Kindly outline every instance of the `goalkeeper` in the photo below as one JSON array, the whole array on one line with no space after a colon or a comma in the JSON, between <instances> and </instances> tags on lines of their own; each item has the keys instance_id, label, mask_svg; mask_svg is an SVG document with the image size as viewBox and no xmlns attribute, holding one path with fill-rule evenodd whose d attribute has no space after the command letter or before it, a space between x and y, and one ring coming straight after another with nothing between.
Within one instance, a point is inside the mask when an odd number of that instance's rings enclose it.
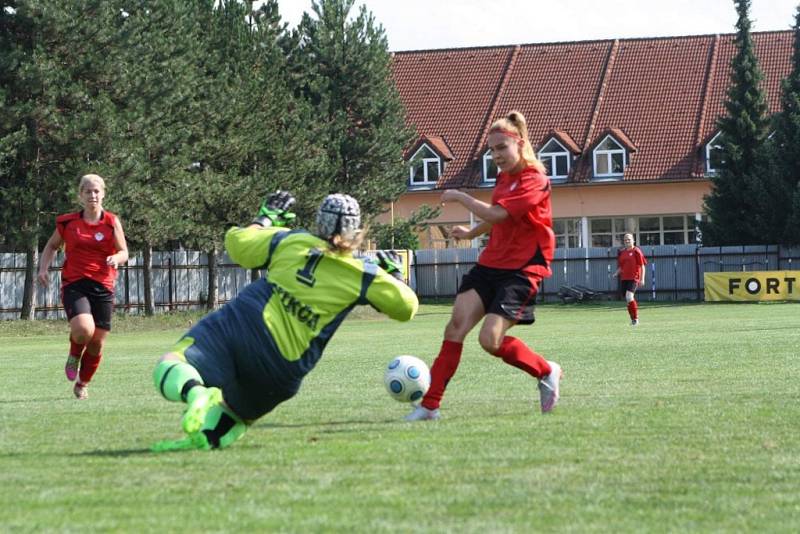
<instances>
[{"instance_id":1,"label":"goalkeeper","mask_svg":"<svg viewBox=\"0 0 800 534\"><path fill-rule=\"evenodd\" d=\"M159 361L153 373L155 387L167 400L187 403L182 420L184 439L155 443L153 450L225 448L246 433L248 425L297 393L304 378L319 361L327 344L349 312L357 305L368 304L393 319L408 322L418 310L418 300L413 291L397 279L402 277L396 256L381 252L376 263L352 256L363 239L360 229L360 209L356 200L348 195L333 194L326 197L317 211L315 231L287 230L284 226L295 220L291 208L296 200L288 193L280 191L268 196L254 221L248 227L233 227L226 232L225 247L230 257L243 268L267 268L266 277L249 284L231 301L196 324Z\"/></svg>"}]
</instances>

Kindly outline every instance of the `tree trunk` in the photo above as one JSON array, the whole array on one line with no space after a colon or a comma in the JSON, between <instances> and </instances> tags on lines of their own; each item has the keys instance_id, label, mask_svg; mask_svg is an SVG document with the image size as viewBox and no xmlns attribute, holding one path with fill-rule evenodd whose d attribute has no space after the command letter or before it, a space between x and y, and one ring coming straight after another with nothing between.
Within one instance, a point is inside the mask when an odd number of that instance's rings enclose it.
<instances>
[{"instance_id":1,"label":"tree trunk","mask_svg":"<svg viewBox=\"0 0 800 534\"><path fill-rule=\"evenodd\" d=\"M36 288L35 284L37 272L39 256L38 251L38 239L36 235L27 240L26 249L26 264L23 299L20 317L23 320L34 320L36 307Z\"/></svg>"},{"instance_id":2,"label":"tree trunk","mask_svg":"<svg viewBox=\"0 0 800 534\"><path fill-rule=\"evenodd\" d=\"M207 251L208 265L208 287L206 307L207 310L213 310L216 308L218 300L218 264L216 254L216 247L212 247L211 251Z\"/></svg>"},{"instance_id":3,"label":"tree trunk","mask_svg":"<svg viewBox=\"0 0 800 534\"><path fill-rule=\"evenodd\" d=\"M143 263L142 267L144 291L145 309L145 316L151 316L155 315L155 307L152 283L152 247L149 243L145 243L143 247Z\"/></svg>"}]
</instances>

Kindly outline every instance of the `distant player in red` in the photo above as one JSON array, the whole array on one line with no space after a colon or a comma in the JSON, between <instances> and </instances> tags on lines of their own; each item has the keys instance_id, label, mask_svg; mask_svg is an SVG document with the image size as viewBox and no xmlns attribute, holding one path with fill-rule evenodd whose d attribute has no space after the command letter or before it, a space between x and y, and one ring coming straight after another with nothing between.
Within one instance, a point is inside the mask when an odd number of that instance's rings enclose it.
<instances>
[{"instance_id":1,"label":"distant player in red","mask_svg":"<svg viewBox=\"0 0 800 534\"><path fill-rule=\"evenodd\" d=\"M102 203L105 193L104 180L99 175L89 174L82 177L79 184L78 198L83 208L80 212L61 215L56 218L56 228L43 250L38 272L38 280L45 287L49 285L48 269L59 249L65 246L65 258L61 275L61 296L70 327L70 349L65 368L67 380L76 382L73 389L74 395L80 400L88 397L87 387L99 365L105 340L110 331L113 308L113 292L118 266L128 261L127 245L120 221L114 214L103 210Z\"/></svg>"},{"instance_id":2,"label":"distant player in red","mask_svg":"<svg viewBox=\"0 0 800 534\"><path fill-rule=\"evenodd\" d=\"M526 121L521 113L514 111L494 122L489 131L488 146L499 171L490 205L458 190L446 190L441 197L442 203L458 202L484 222L470 229L460 226L452 228L452 235L459 239L470 239L489 232L489 241L474 267L462 279L440 351L431 368L431 386L421 403L406 419L410 421L438 419L440 403L447 385L459 366L465 336L483 319L478 341L485 351L522 370L538 380L542 413L550 412L558 401L561 369L557 363L549 361L533 351L520 339L506 335L507 330L517 324L532 324L534 320L534 303L541 279L551 276L550 265L555 247L550 200L551 188L543 166L537 159L528 138Z\"/></svg>"},{"instance_id":3,"label":"distant player in red","mask_svg":"<svg viewBox=\"0 0 800 534\"><path fill-rule=\"evenodd\" d=\"M638 313L638 305L635 299L635 292L637 288L644 286L647 260L641 250L635 246L634 236L630 233L626 233L623 238L624 248L620 249L617 260L618 262L618 268L613 276L619 276L621 287L625 292L627 307L632 326L636 326L639 324Z\"/></svg>"}]
</instances>

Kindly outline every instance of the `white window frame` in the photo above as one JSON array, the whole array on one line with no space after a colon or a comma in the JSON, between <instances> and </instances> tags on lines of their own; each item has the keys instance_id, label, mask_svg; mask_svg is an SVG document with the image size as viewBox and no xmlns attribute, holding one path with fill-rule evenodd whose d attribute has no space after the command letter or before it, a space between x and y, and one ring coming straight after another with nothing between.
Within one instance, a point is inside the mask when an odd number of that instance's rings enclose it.
<instances>
[{"instance_id":1,"label":"white window frame","mask_svg":"<svg viewBox=\"0 0 800 534\"><path fill-rule=\"evenodd\" d=\"M566 174L560 175L554 174L549 176L551 180L560 181L566 180L571 169L571 153L554 137L548 140L548 142L543 146L546 147L552 143L555 143L562 150L558 152L549 151L545 152L544 149L538 153L538 159L544 163L544 160L549 159L551 172L556 172L557 167L556 162L556 157L564 157L566 160Z\"/></svg>"},{"instance_id":2,"label":"white window frame","mask_svg":"<svg viewBox=\"0 0 800 534\"><path fill-rule=\"evenodd\" d=\"M557 242L559 238L563 239L564 244L563 248L583 248L582 218L561 218L553 220L553 229L555 233L557 223L563 223L563 232L556 233L555 235ZM576 245L575 247L570 247L570 241L571 237L575 241Z\"/></svg>"},{"instance_id":3,"label":"white window frame","mask_svg":"<svg viewBox=\"0 0 800 534\"><path fill-rule=\"evenodd\" d=\"M717 150L721 150L722 148L716 141L720 136L722 132L718 132L705 146L705 152L706 174L711 175L716 174L718 169L712 167L711 162L711 151L716 149Z\"/></svg>"},{"instance_id":4,"label":"white window frame","mask_svg":"<svg viewBox=\"0 0 800 534\"><path fill-rule=\"evenodd\" d=\"M427 143L423 143L409 160L409 187L420 187L435 186L442 174L441 158L437 157L433 158L422 158L423 179L420 181L414 181L415 173L415 168L414 164L421 150L426 149L433 154L437 154ZM435 180L428 179L428 164L436 161L438 176Z\"/></svg>"},{"instance_id":5,"label":"white window frame","mask_svg":"<svg viewBox=\"0 0 800 534\"><path fill-rule=\"evenodd\" d=\"M622 177L627 166L627 152L622 144L610 134L601 141L593 151L593 176L596 178L617 179ZM618 173L613 172L603 173L598 173L598 157L605 157L608 170L613 169L612 161L613 155L622 154L622 167L623 171ZM620 148L611 150L599 148L609 139Z\"/></svg>"},{"instance_id":6,"label":"white window frame","mask_svg":"<svg viewBox=\"0 0 800 534\"><path fill-rule=\"evenodd\" d=\"M603 248L605 246L593 244L595 236L611 236L611 248L621 246L624 233L627 233L625 217L619 216L608 216L606 217L595 217L589 218L588 239L589 237L588 247ZM601 220L606 221L610 221L610 231L595 231L592 227L592 222Z\"/></svg>"},{"instance_id":7,"label":"white window frame","mask_svg":"<svg viewBox=\"0 0 800 534\"><path fill-rule=\"evenodd\" d=\"M490 162L493 162L493 158L491 154L491 150L487 150L484 154L482 160L483 165L482 179L482 183L487 184L496 184L496 177L489 177L488 172L489 172ZM499 174L499 168L498 171Z\"/></svg>"}]
</instances>

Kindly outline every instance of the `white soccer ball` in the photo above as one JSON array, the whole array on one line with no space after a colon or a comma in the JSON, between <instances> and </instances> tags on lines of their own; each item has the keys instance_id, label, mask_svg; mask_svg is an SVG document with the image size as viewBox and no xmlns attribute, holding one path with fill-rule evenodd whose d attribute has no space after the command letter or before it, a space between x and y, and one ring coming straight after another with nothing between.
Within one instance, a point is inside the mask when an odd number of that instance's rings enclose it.
<instances>
[{"instance_id":1,"label":"white soccer ball","mask_svg":"<svg viewBox=\"0 0 800 534\"><path fill-rule=\"evenodd\" d=\"M385 372L384 381L387 390L391 397L400 402L414 402L420 400L427 391L430 385L430 372L426 364L418 358L410 355L400 355L391 360Z\"/></svg>"}]
</instances>

